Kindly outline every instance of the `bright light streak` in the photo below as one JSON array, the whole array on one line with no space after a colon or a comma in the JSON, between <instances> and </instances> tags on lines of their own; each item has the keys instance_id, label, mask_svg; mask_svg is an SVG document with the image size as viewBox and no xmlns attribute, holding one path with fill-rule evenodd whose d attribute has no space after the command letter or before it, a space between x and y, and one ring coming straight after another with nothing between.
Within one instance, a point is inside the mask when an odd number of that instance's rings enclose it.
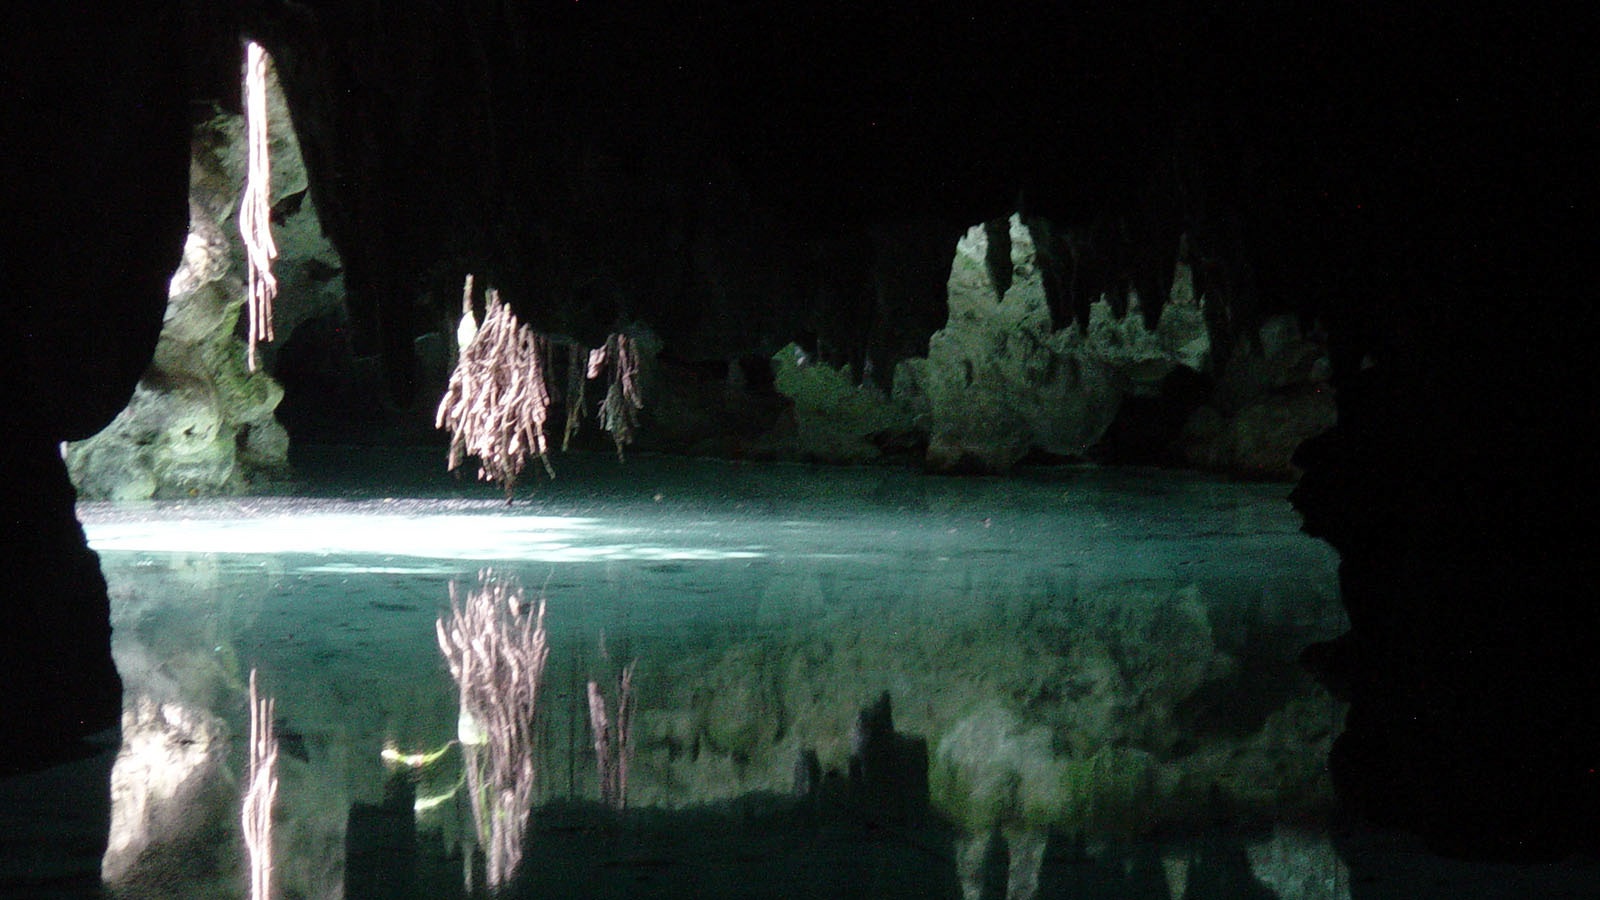
<instances>
[{"instance_id":1,"label":"bright light streak","mask_svg":"<svg viewBox=\"0 0 1600 900\"><path fill-rule=\"evenodd\" d=\"M396 565L385 563L366 565L355 563L337 563L331 562L326 564L296 567L296 572L309 575L393 575L446 576L457 574L458 570L456 566L447 564L427 565Z\"/></svg>"},{"instance_id":2,"label":"bright light streak","mask_svg":"<svg viewBox=\"0 0 1600 900\"><path fill-rule=\"evenodd\" d=\"M268 56L262 47L254 42L249 42L246 49L245 86L244 90L247 130L247 174L245 190L239 209L239 225L248 263L247 296L248 321L247 360L249 370L253 372L257 369L256 349L259 342L275 340L272 316L273 300L277 292L277 282L271 268L279 252L272 237L270 211L272 196L270 173L270 146L268 134L267 81Z\"/></svg>"},{"instance_id":3,"label":"bright light streak","mask_svg":"<svg viewBox=\"0 0 1600 900\"><path fill-rule=\"evenodd\" d=\"M769 554L768 548L749 545L728 547L677 545L652 529L612 524L596 518L454 514L395 515L318 512L298 514L181 520L163 518L137 521L104 521L85 524L90 546L100 552L176 552L254 555L300 554L323 555L372 555L429 559L509 559L538 562L651 561L706 561L761 558ZM387 564L373 571L405 572L411 567Z\"/></svg>"}]
</instances>

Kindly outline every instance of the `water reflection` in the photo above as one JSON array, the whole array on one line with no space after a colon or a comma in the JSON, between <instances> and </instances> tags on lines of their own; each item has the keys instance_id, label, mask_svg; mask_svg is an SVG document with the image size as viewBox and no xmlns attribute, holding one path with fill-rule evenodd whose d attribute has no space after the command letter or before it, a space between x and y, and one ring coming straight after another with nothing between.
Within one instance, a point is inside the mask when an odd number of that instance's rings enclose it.
<instances>
[{"instance_id":1,"label":"water reflection","mask_svg":"<svg viewBox=\"0 0 1600 900\"><path fill-rule=\"evenodd\" d=\"M465 781L479 848L486 856L486 882L492 891L508 881L519 862L537 784L535 729L549 649L544 598L528 605L516 580L487 569L480 573L475 590L463 591L452 581L450 617L436 621L437 640L460 693L457 739L465 754Z\"/></svg>"},{"instance_id":2,"label":"water reflection","mask_svg":"<svg viewBox=\"0 0 1600 900\"><path fill-rule=\"evenodd\" d=\"M633 678L637 665L636 660L624 666L615 680L615 707L607 698L598 681L590 680L587 685L590 730L593 741L596 774L600 787L601 800L607 806L619 811L627 809L629 772L633 756L633 718L635 709L633 687ZM607 656L602 647L602 658Z\"/></svg>"},{"instance_id":3,"label":"water reflection","mask_svg":"<svg viewBox=\"0 0 1600 900\"><path fill-rule=\"evenodd\" d=\"M189 520L86 521L112 587L117 659L129 692L107 882L132 896L158 882L165 897L244 897L249 884L239 812L249 722L246 675L255 666L274 690L280 739L296 741L279 759L274 878L283 896L368 898L473 896L495 889L508 896L1160 897L1348 897L1348 879L1321 828L1332 800L1323 765L1342 710L1294 665L1300 646L1341 632L1331 557L1271 513L1260 487L1226 486L1061 501L1058 486L999 483L999 500L965 483L914 515L787 502L752 513L592 507L573 518L410 502L402 509L321 500L301 510L186 510Z\"/></svg>"},{"instance_id":4,"label":"water reflection","mask_svg":"<svg viewBox=\"0 0 1600 900\"><path fill-rule=\"evenodd\" d=\"M273 716L274 706L272 698L259 696L257 685L257 671L250 671L248 705L250 720L248 739L248 768L243 790L241 825L249 863L251 900L271 900L274 857L272 829L278 785L276 770L279 748Z\"/></svg>"}]
</instances>

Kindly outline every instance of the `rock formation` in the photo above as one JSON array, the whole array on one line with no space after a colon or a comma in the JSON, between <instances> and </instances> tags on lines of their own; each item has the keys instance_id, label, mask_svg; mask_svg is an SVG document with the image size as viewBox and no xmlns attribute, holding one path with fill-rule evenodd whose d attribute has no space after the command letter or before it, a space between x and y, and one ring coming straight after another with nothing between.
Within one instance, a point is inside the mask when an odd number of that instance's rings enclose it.
<instances>
[{"instance_id":1,"label":"rock formation","mask_svg":"<svg viewBox=\"0 0 1600 900\"><path fill-rule=\"evenodd\" d=\"M1091 829L1099 836L1135 834L1155 807L1154 762L1149 752L1107 746L1086 760L1061 758L1053 749L1051 729L1025 720L998 705L983 706L951 728L937 746L929 775L933 802L957 827L956 864L965 900L978 900L982 896L983 864L993 835L1005 841L1008 859L1007 898L1030 900L1035 896L1050 829L1057 826L1079 835Z\"/></svg>"},{"instance_id":2,"label":"rock formation","mask_svg":"<svg viewBox=\"0 0 1600 900\"><path fill-rule=\"evenodd\" d=\"M128 404L109 426L89 440L68 445L66 457L71 477L83 498L136 499L235 493L287 469L288 436L273 414L284 392L265 371L249 371L237 329L243 302L243 252L235 219L244 170L243 118L220 112L195 128L191 160L190 225L182 263L170 283L168 304L155 354ZM274 76L268 83L275 237L279 247L277 329L282 337L307 318L343 310L337 256L320 233L288 112ZM264 346L264 358L271 362L275 349Z\"/></svg>"},{"instance_id":3,"label":"rock formation","mask_svg":"<svg viewBox=\"0 0 1600 900\"><path fill-rule=\"evenodd\" d=\"M1281 810L1317 811L1332 800L1321 760L1333 737L1330 698L1293 665L1296 644L1242 646L1245 636L1280 629L1290 610L1264 601L1245 625L1195 586L1162 580L1100 584L1080 593L1042 572L1019 572L954 589L930 575L917 603L887 602L868 616L826 606L815 577L776 578L764 591L786 604L816 596L817 620L775 620L772 635L687 652L671 663L671 675L642 657L640 678L653 686L652 702L640 708L631 802L669 807L731 799L749 791L788 792L797 758L814 756L822 772L846 772L859 752L859 712L886 685L894 697L894 732L928 742L930 803L944 818L976 834L1007 824L1100 835L1193 824L1222 809L1243 817ZM973 598L1016 595L1024 585L1043 595L1002 610L985 608ZM1316 605L1314 633L1331 634L1341 621L1330 597ZM1282 692L1243 699L1243 685L1264 676L1269 667ZM1137 774L1138 785L1117 781Z\"/></svg>"},{"instance_id":4,"label":"rock formation","mask_svg":"<svg viewBox=\"0 0 1600 900\"><path fill-rule=\"evenodd\" d=\"M879 459L883 453L875 436L908 431L912 426L912 414L871 384L856 383L848 366L838 368L809 359L799 347L791 343L772 358L776 390L792 399L796 427L795 442L797 454L802 460L841 463L859 463Z\"/></svg>"},{"instance_id":5,"label":"rock formation","mask_svg":"<svg viewBox=\"0 0 1600 900\"><path fill-rule=\"evenodd\" d=\"M829 16L799 34L740 8L712 22L669 14L628 29L590 3L525 14L517 4L475 3L396 19L389 4L208 6L18 4L6 30L29 35L6 54L3 150L14 178L0 202L9 231L0 289L14 320L0 339L14 454L0 505L24 533L0 569L12 588L0 661L4 757L116 723L120 708L101 580L74 520L58 442L91 436L124 406L153 353L169 280L182 248L189 100L225 95L185 80L210 64L235 85L238 34L255 31L299 71L296 113L319 126L318 193L366 303L354 323L388 351L393 383L412 375L414 275L440 260L432 238L479 219L484 197L502 197L486 253L505 265L528 256L533 224L578 245L588 238L554 203L518 220L550 174L623 168L597 151L538 157L585 119L609 126L629 107L661 112L669 127L616 128L619 143L659 150L655 137L683 132L680 106L640 92L661 81L621 72L609 96L581 89L647 50L675 54L645 74L697 63L683 97L729 96L738 102L719 133L744 179L834 222L842 205L968 217L1016 188L1120 222L1138 182L1211 230L1196 274L1270 308L1295 307L1326 318L1335 337L1341 430L1300 457L1312 482L1298 496L1309 527L1343 553L1356 650L1323 661L1336 682L1355 677L1356 725L1335 766L1372 814L1491 853L1560 848L1566 831L1594 835L1595 760L1594 701L1592 560L1581 528L1594 467L1586 457L1592 375L1574 214L1582 118L1565 115L1564 42L1547 40L1542 16L1507 17L1504 28L1437 29L1405 16L1227 17L1151 33L1104 8L1091 26L1014 11L1005 26L946 30L953 53L925 53L926 32L895 27L890 9L869 20L888 41L841 42ZM1064 65L1013 93L950 88ZM853 112L912 110L899 128L845 111L835 99L877 86ZM905 64L929 90L907 107ZM533 99L564 102L575 114L555 118ZM1150 137L1183 134L1176 157ZM1328 60L1366 60L1327 79ZM551 296L528 287L525 306ZM1357 374L1369 354L1379 374ZM574 309L597 306L572 291Z\"/></svg>"},{"instance_id":6,"label":"rock formation","mask_svg":"<svg viewBox=\"0 0 1600 900\"><path fill-rule=\"evenodd\" d=\"M1209 398L1189 418L1179 439L1185 461L1201 468L1274 478L1294 478L1298 473L1290 458L1302 442L1334 426L1336 409L1326 346L1304 332L1294 315L1272 316L1258 328L1254 340L1240 343Z\"/></svg>"},{"instance_id":7,"label":"rock formation","mask_svg":"<svg viewBox=\"0 0 1600 900\"><path fill-rule=\"evenodd\" d=\"M1009 218L1009 281L991 268L991 238L985 226L973 226L958 244L948 283L949 319L930 339L928 359L903 361L896 374L896 395L911 407L919 404L917 393L925 393L929 434L928 467L936 471L1005 472L1033 450L1064 456L1082 455L1110 426L1124 397L1150 392L1176 367L1204 368L1210 344L1200 307L1194 304L1168 303L1154 331L1146 328L1135 304L1119 317L1105 300L1093 303L1088 321L1071 328L1053 321L1032 233L1018 214Z\"/></svg>"},{"instance_id":8,"label":"rock formation","mask_svg":"<svg viewBox=\"0 0 1600 900\"><path fill-rule=\"evenodd\" d=\"M1 102L8 123L0 142L11 180L0 198L7 266L0 266L0 296L4 296L9 323L0 338L9 455L0 484L0 508L13 527L0 566L8 594L0 610L6 624L0 650L0 766L26 765L79 752L75 739L115 726L122 716L121 684L110 654L109 604L101 571L73 514L74 494L59 453L59 442L87 438L105 425L127 401L156 344L168 281L183 247L188 140L185 97L173 16L154 14L151 4L133 3L113 9L66 5L26 10L6 20L7 33L28 34L0 64L10 88Z\"/></svg>"}]
</instances>

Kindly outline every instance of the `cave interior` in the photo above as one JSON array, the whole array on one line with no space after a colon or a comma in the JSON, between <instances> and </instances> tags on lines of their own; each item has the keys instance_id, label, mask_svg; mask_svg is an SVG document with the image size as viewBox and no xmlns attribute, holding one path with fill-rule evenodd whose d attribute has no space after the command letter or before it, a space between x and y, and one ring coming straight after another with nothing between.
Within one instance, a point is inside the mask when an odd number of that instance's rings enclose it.
<instances>
[{"instance_id":1,"label":"cave interior","mask_svg":"<svg viewBox=\"0 0 1600 900\"><path fill-rule=\"evenodd\" d=\"M618 328L647 322L679 378L741 366L759 382L767 359L791 342L827 364L883 373L923 351L941 321L951 247L967 228L1021 214L1058 249L1049 300L1058 324L1084 321L1091 299L1166 298L1180 260L1203 295L1213 349L1248 342L1258 324L1285 313L1326 336L1338 424L1298 449L1292 502L1307 533L1334 548L1349 633L1307 649L1302 661L1350 708L1328 762L1341 804L1364 819L1423 836L1436 851L1475 859L1550 859L1593 846L1600 815L1600 631L1588 518L1595 367L1585 350L1586 286L1556 283L1585 268L1568 249L1582 178L1569 177L1583 119L1563 65L1570 31L1527 10L1452 16L1332 7L1313 14L1265 4L1056 5L1049 11L950 4L665 5L626 2L391 4L369 1L142 2L105 8L69 3L4 13L11 46L5 56L6 250L0 288L15 319L3 334L9 462L0 481L7 522L5 636L0 642L0 759L20 770L69 756L79 738L116 726L122 711L102 577L79 524L59 445L91 436L118 414L151 360L186 231L191 129L220 110L238 112L241 42L254 39L271 52L303 153L310 197L343 266L349 352L376 365L386 414L428 409L416 339L453 327L464 274L494 284L524 323L593 347Z\"/></svg>"}]
</instances>

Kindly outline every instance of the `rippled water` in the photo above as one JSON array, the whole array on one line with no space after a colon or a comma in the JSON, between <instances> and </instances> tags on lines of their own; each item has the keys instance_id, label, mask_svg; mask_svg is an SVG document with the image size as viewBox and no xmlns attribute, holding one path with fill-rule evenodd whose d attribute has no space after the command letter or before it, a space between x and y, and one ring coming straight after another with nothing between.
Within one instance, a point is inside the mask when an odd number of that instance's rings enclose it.
<instances>
[{"instance_id":1,"label":"rippled water","mask_svg":"<svg viewBox=\"0 0 1600 900\"><path fill-rule=\"evenodd\" d=\"M127 896L244 897L249 861L238 819L247 763L249 671L275 704L274 876L280 897L454 897L487 890L529 897L959 897L980 890L1072 897L1195 897L1190 885L1236 882L1251 892L1215 896L1346 897L1348 880L1322 829L1331 800L1323 763L1343 710L1294 665L1300 648L1343 631L1332 552L1300 534L1283 485L1235 484L1187 474L1061 469L1010 479L934 479L911 473L643 459L618 467L589 460L508 506L483 489L413 480L387 497L365 493L80 507L111 587L117 662L127 684L124 746L113 781L114 819L106 882ZM452 676L437 624L481 602L484 658L526 650L542 598L547 658L542 673L498 671L491 700L476 700ZM521 737L496 735L497 710L536 680L536 715ZM591 720L590 682L612 730L598 748ZM625 767L626 789L601 789Z\"/></svg>"}]
</instances>

